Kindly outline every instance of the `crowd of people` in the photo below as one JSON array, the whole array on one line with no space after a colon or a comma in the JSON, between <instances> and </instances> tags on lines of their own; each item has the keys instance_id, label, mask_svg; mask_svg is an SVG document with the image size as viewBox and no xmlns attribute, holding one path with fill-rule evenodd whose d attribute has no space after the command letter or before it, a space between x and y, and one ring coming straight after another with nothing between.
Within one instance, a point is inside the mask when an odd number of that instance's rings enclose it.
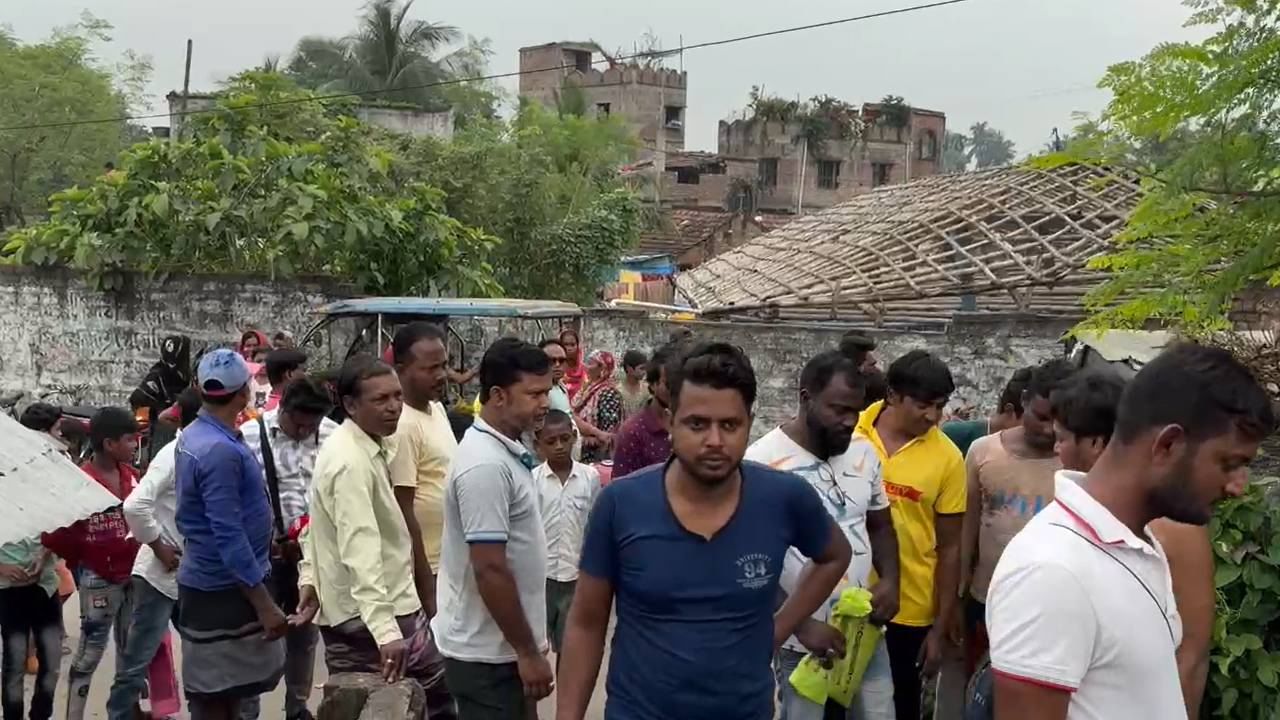
<instances>
[{"instance_id":1,"label":"crowd of people","mask_svg":"<svg viewBox=\"0 0 1280 720\"><path fill-rule=\"evenodd\" d=\"M357 356L323 379L313 378L287 336L245 332L235 349L213 349L192 360L189 339L166 338L159 361L133 395L157 448L140 479L134 471L140 425L135 411L104 407L90 421L87 473L122 504L39 538L0 546L5 720L23 716L23 668L32 646L38 673L29 718L51 718L63 635L59 560L80 594L80 641L69 669L67 718L82 719L95 669L112 634L119 654L106 708L112 720L133 718L171 624L181 639L182 683L192 718L256 718L260 696L284 682L286 718L307 718L317 651L330 673L369 673L422 686L427 718L537 718L537 702L555 691L557 720L585 718L612 630L605 715L618 719L727 718L914 720L921 715L925 681L940 673L962 692L939 695L935 718L1195 719L1203 695L1213 619L1213 564L1205 528L1217 501L1243 492L1249 463L1275 424L1270 399L1249 372L1225 351L1188 344L1169 348L1127 382L1107 369L1082 370L1059 358L1015 372L986 420L944 418L955 384L947 364L924 349L907 352L881 369L872 340L850 333L834 348L818 348L797 372L796 414L751 442L758 379L744 349L678 334L652 352L587 350L574 328L536 344L510 337L494 341L471 373L451 368L446 337L437 325L418 321L399 328L383 357ZM865 588L877 633L852 703L817 702L790 680L807 656L827 665L853 650L832 613L849 588ZM446 408L448 387L475 378L480 385L471 413ZM22 421L57 442L56 409L38 408ZM156 428L168 425L177 438L161 446Z\"/></svg>"}]
</instances>

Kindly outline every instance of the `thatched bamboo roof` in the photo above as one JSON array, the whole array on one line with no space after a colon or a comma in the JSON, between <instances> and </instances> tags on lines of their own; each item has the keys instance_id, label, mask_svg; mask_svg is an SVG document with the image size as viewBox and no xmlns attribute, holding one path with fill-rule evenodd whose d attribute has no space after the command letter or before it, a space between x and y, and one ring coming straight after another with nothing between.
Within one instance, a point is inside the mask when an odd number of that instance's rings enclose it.
<instances>
[{"instance_id":1,"label":"thatched bamboo roof","mask_svg":"<svg viewBox=\"0 0 1280 720\"><path fill-rule=\"evenodd\" d=\"M1019 167L931 177L900 185L884 187L793 222L712 259L678 278L677 286L706 316L848 321L886 327L946 324L957 315L1015 315L1068 319L1082 316L1081 297L1103 279L1102 274L1083 269L1087 260L1105 250L1139 201L1141 190L1132 179L1097 168L1071 165L1048 170Z\"/></svg>"}]
</instances>

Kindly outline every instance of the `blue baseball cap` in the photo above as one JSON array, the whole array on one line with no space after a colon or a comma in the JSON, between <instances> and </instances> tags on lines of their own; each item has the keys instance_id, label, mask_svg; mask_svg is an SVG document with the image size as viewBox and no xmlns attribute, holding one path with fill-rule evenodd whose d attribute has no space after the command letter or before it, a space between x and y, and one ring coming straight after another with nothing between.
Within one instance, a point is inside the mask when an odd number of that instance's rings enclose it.
<instances>
[{"instance_id":1,"label":"blue baseball cap","mask_svg":"<svg viewBox=\"0 0 1280 720\"><path fill-rule=\"evenodd\" d=\"M249 383L252 375L247 363L240 354L232 350L223 348L206 353L200 360L197 371L197 378L200 390L204 395L217 397L232 395L238 392Z\"/></svg>"}]
</instances>

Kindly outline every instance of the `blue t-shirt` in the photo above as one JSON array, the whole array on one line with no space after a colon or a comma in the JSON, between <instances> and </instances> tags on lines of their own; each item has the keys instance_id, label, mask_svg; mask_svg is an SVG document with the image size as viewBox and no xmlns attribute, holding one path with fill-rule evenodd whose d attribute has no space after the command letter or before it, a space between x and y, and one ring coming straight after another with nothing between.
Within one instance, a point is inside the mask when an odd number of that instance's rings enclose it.
<instances>
[{"instance_id":1,"label":"blue t-shirt","mask_svg":"<svg viewBox=\"0 0 1280 720\"><path fill-rule=\"evenodd\" d=\"M664 481L665 466L654 467L610 484L600 494L588 522L581 558L581 571L611 582L615 593L617 619L607 680L606 718L610 720L766 720L772 717L774 683L771 665L778 582L787 548L794 546L810 559L824 552L832 533L829 516L816 492L798 476L749 462L743 464L740 504L728 523L709 541L683 528L669 506Z\"/></svg>"}]
</instances>

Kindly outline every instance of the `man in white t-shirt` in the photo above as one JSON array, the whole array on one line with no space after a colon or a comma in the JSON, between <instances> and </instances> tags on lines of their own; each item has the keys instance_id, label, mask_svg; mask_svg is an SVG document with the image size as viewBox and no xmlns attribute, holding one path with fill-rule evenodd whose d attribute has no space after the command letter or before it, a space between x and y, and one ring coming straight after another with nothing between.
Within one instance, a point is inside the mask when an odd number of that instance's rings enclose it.
<instances>
[{"instance_id":1,"label":"man in white t-shirt","mask_svg":"<svg viewBox=\"0 0 1280 720\"><path fill-rule=\"evenodd\" d=\"M178 442L176 437L160 449L152 459L146 472L123 504L122 511L131 533L140 546L131 573L134 602L125 644L116 666L116 672L107 703L107 716L113 720L135 717L135 708L146 684L147 670L167 634L178 595L176 571L180 560L183 540L176 523L175 453ZM180 431L196 419L201 404L199 392L192 388L179 393L175 406L180 410Z\"/></svg>"},{"instance_id":2,"label":"man in white t-shirt","mask_svg":"<svg viewBox=\"0 0 1280 720\"><path fill-rule=\"evenodd\" d=\"M1055 501L1032 519L1008 545L995 570L988 591L987 618L995 683L996 720L1177 720L1187 718L1175 655L1183 632L1164 550L1146 526L1158 517L1200 526L1209 523L1215 502L1244 492L1248 467L1262 439L1276 429L1269 397L1247 370L1223 349L1177 344L1146 365L1129 384L1120 403L1113 437L1087 475L1064 471L1056 478Z\"/></svg>"},{"instance_id":3,"label":"man in white t-shirt","mask_svg":"<svg viewBox=\"0 0 1280 720\"><path fill-rule=\"evenodd\" d=\"M873 564L880 579L873 587L873 622L886 624L898 611L898 550L877 453L867 438L853 438L853 431L865 401L865 380L854 361L837 351L827 351L812 358L801 372L799 413L749 446L745 459L797 474L819 492L827 511L846 534L854 553L844 578L833 590L829 600L781 648L775 663L781 720L823 720L825 708L797 694L788 680L791 673L807 653L838 656L845 652L843 636L829 623L833 606L846 587L868 587ZM893 685L888 654L881 641L864 676L851 711L858 720L894 720ZM779 585L785 593L795 588L806 560L792 547L785 558Z\"/></svg>"}]
</instances>

